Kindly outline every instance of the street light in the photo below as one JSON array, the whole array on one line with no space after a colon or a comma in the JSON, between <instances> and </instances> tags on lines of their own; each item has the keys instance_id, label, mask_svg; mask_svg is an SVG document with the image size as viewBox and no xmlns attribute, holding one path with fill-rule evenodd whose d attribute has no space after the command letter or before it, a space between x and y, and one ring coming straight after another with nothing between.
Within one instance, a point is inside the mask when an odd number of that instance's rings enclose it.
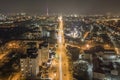
<instances>
[{"instance_id":1,"label":"street light","mask_svg":"<svg viewBox=\"0 0 120 80\"><path fill-rule=\"evenodd\" d=\"M84 39L82 37L81 41L84 42Z\"/></svg>"},{"instance_id":2,"label":"street light","mask_svg":"<svg viewBox=\"0 0 120 80\"><path fill-rule=\"evenodd\" d=\"M86 46L89 50L90 46L88 43Z\"/></svg>"},{"instance_id":3,"label":"street light","mask_svg":"<svg viewBox=\"0 0 120 80\"><path fill-rule=\"evenodd\" d=\"M54 73L54 76L56 76L56 73Z\"/></svg>"}]
</instances>

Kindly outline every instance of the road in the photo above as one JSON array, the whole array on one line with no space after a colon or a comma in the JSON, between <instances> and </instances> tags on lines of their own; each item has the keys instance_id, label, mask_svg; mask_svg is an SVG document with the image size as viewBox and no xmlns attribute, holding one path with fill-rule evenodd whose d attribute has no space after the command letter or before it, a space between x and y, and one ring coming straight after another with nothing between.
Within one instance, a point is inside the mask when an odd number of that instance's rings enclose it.
<instances>
[{"instance_id":1,"label":"road","mask_svg":"<svg viewBox=\"0 0 120 80\"><path fill-rule=\"evenodd\" d=\"M83 39L86 39L87 35L88 37L89 32L86 32L83 37Z\"/></svg>"},{"instance_id":2,"label":"road","mask_svg":"<svg viewBox=\"0 0 120 80\"><path fill-rule=\"evenodd\" d=\"M12 41L10 42L5 44L3 49L4 50L0 51L0 60L1 60L8 55L12 48L19 48L20 47L19 44L21 42L17 41ZM1 53L2 53L2 54L1 55Z\"/></svg>"},{"instance_id":3,"label":"road","mask_svg":"<svg viewBox=\"0 0 120 80\"><path fill-rule=\"evenodd\" d=\"M66 48L64 44L65 44L64 33L63 27L63 23L62 16L60 16L59 19L59 24L58 35L58 39L57 43L58 45L57 52L59 56L59 67L58 65L59 69L59 70L57 74L59 74L59 80L70 80L69 66L68 63L68 58L66 54Z\"/></svg>"},{"instance_id":4,"label":"road","mask_svg":"<svg viewBox=\"0 0 120 80\"><path fill-rule=\"evenodd\" d=\"M66 42L66 46L67 46L75 47L81 49L81 47L80 46L67 43Z\"/></svg>"},{"instance_id":5,"label":"road","mask_svg":"<svg viewBox=\"0 0 120 80\"><path fill-rule=\"evenodd\" d=\"M5 52L4 50L4 54L0 54L0 61L5 57L6 57L7 54L8 56L8 52Z\"/></svg>"},{"instance_id":6,"label":"road","mask_svg":"<svg viewBox=\"0 0 120 80\"><path fill-rule=\"evenodd\" d=\"M118 47L118 44L114 41L113 36L111 36L108 32L107 34L109 37L114 46L115 50L117 54L120 54L120 51Z\"/></svg>"},{"instance_id":7,"label":"road","mask_svg":"<svg viewBox=\"0 0 120 80\"><path fill-rule=\"evenodd\" d=\"M20 77L21 73L19 71L18 73L14 73L10 76L8 80L20 80Z\"/></svg>"},{"instance_id":8,"label":"road","mask_svg":"<svg viewBox=\"0 0 120 80\"><path fill-rule=\"evenodd\" d=\"M3 52L2 53L4 54L0 54L0 66L2 66L8 62L9 62L10 58L9 56L8 58L8 56L12 50L12 48L17 48L15 49L19 48L19 43L21 42L17 41L15 42L14 40L14 42L10 42L5 44L4 47L6 48L3 48ZM11 74L8 80L19 80L20 78L20 72L18 73Z\"/></svg>"}]
</instances>

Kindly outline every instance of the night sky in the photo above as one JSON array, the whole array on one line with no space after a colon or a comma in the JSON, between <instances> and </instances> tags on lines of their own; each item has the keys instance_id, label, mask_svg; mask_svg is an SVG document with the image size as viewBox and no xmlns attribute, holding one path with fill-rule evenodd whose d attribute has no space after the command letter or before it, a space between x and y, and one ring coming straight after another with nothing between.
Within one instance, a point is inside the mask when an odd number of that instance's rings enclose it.
<instances>
[{"instance_id":1,"label":"night sky","mask_svg":"<svg viewBox=\"0 0 120 80\"><path fill-rule=\"evenodd\" d=\"M29 14L46 14L46 10L48 6L49 10L50 15L51 14L55 13L70 14L76 13L77 14L102 14L111 13L116 15L120 15L120 0L0 0L0 13L10 13L25 12Z\"/></svg>"}]
</instances>

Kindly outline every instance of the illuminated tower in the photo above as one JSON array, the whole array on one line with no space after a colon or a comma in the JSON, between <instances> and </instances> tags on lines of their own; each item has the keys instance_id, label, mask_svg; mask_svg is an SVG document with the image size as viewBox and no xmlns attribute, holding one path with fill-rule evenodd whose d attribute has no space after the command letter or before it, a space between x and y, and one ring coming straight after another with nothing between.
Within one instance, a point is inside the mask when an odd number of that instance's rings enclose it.
<instances>
[{"instance_id":1,"label":"illuminated tower","mask_svg":"<svg viewBox=\"0 0 120 80\"><path fill-rule=\"evenodd\" d=\"M49 11L47 6L47 14L45 15L49 16Z\"/></svg>"}]
</instances>

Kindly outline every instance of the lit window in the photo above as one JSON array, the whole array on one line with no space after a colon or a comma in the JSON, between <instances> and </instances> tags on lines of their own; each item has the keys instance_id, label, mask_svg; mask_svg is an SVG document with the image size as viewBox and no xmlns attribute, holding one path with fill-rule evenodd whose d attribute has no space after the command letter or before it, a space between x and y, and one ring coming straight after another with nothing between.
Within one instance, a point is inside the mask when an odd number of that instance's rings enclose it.
<instances>
[{"instance_id":1,"label":"lit window","mask_svg":"<svg viewBox=\"0 0 120 80\"><path fill-rule=\"evenodd\" d=\"M29 66L32 67L32 65Z\"/></svg>"},{"instance_id":2,"label":"lit window","mask_svg":"<svg viewBox=\"0 0 120 80\"><path fill-rule=\"evenodd\" d=\"M21 69L22 72L24 69Z\"/></svg>"},{"instance_id":3,"label":"lit window","mask_svg":"<svg viewBox=\"0 0 120 80\"><path fill-rule=\"evenodd\" d=\"M24 66L27 67L27 65Z\"/></svg>"},{"instance_id":4,"label":"lit window","mask_svg":"<svg viewBox=\"0 0 120 80\"><path fill-rule=\"evenodd\" d=\"M23 67L23 64L21 64L21 67Z\"/></svg>"}]
</instances>

